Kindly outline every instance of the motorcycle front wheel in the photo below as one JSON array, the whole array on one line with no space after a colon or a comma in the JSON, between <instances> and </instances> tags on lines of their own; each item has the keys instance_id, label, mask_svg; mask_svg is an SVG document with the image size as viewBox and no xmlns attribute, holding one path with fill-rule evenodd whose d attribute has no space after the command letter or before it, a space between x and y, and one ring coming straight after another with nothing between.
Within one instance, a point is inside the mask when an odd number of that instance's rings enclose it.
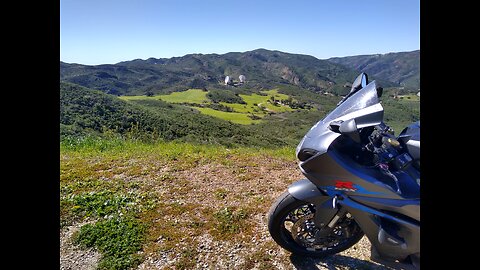
<instances>
[{"instance_id":1,"label":"motorcycle front wheel","mask_svg":"<svg viewBox=\"0 0 480 270\"><path fill-rule=\"evenodd\" d=\"M363 237L364 233L355 221L352 216L348 213L337 221L330 234L326 236L320 236L319 229L314 223L314 216L321 213L316 210L314 205L310 203L295 199L290 193L284 192L277 201L270 209L268 219L268 229L274 241L285 249L297 255L320 258L344 251L354 245Z\"/></svg>"}]
</instances>

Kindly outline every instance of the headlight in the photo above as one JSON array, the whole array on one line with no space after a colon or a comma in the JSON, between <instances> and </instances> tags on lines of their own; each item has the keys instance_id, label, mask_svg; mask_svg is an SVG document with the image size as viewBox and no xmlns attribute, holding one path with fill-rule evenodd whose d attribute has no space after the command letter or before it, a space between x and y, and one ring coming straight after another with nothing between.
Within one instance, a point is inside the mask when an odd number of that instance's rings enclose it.
<instances>
[{"instance_id":1,"label":"headlight","mask_svg":"<svg viewBox=\"0 0 480 270\"><path fill-rule=\"evenodd\" d=\"M313 149L301 149L297 154L297 158L301 161L305 161L314 156L319 152Z\"/></svg>"}]
</instances>

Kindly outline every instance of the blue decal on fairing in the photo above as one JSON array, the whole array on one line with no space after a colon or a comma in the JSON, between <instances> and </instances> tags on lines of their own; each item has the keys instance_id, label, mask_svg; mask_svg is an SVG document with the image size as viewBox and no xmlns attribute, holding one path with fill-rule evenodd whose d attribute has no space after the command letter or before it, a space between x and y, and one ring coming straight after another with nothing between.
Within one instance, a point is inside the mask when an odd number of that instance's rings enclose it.
<instances>
[{"instance_id":1,"label":"blue decal on fairing","mask_svg":"<svg viewBox=\"0 0 480 270\"><path fill-rule=\"evenodd\" d=\"M353 192L361 194L377 194L377 195L381 194L385 194L386 193L370 191L357 184L353 184L352 187L353 188L345 188L337 186L326 186L320 187L321 189L326 190L329 195L341 194L342 193L346 191Z\"/></svg>"}]
</instances>

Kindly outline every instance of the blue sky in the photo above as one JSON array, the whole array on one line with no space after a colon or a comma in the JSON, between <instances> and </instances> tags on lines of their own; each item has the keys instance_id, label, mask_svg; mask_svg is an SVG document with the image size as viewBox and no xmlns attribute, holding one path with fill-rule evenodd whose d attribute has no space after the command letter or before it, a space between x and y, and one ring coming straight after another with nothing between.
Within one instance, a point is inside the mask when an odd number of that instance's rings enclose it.
<instances>
[{"instance_id":1,"label":"blue sky","mask_svg":"<svg viewBox=\"0 0 480 270\"><path fill-rule=\"evenodd\" d=\"M420 0L330 0L260 1L246 0L240 1L220 0L60 0L60 59L65 62L91 65L116 63L128 60L153 58L168 58L193 53L213 53L242 52L262 48L292 53L308 54L323 59L334 57L418 50L420 46Z\"/></svg>"}]
</instances>

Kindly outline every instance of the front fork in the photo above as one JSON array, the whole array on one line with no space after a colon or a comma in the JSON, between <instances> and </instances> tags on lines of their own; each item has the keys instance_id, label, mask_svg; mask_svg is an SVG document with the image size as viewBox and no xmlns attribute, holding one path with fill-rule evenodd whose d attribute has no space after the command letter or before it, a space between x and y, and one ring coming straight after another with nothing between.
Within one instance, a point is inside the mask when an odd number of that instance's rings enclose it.
<instances>
[{"instance_id":1,"label":"front fork","mask_svg":"<svg viewBox=\"0 0 480 270\"><path fill-rule=\"evenodd\" d=\"M332 200L332 205L333 209L337 209L338 210L328 223L323 223L324 220L327 220L331 217L325 217L327 218L319 217L322 215L315 215L315 225L320 228L320 229L317 236L316 234L316 237L325 237L329 235L331 235L330 234L337 223L339 219L340 221L347 213L345 207L340 206L335 203L339 200L338 199L336 195ZM321 221L321 223L317 225L317 220Z\"/></svg>"}]
</instances>

